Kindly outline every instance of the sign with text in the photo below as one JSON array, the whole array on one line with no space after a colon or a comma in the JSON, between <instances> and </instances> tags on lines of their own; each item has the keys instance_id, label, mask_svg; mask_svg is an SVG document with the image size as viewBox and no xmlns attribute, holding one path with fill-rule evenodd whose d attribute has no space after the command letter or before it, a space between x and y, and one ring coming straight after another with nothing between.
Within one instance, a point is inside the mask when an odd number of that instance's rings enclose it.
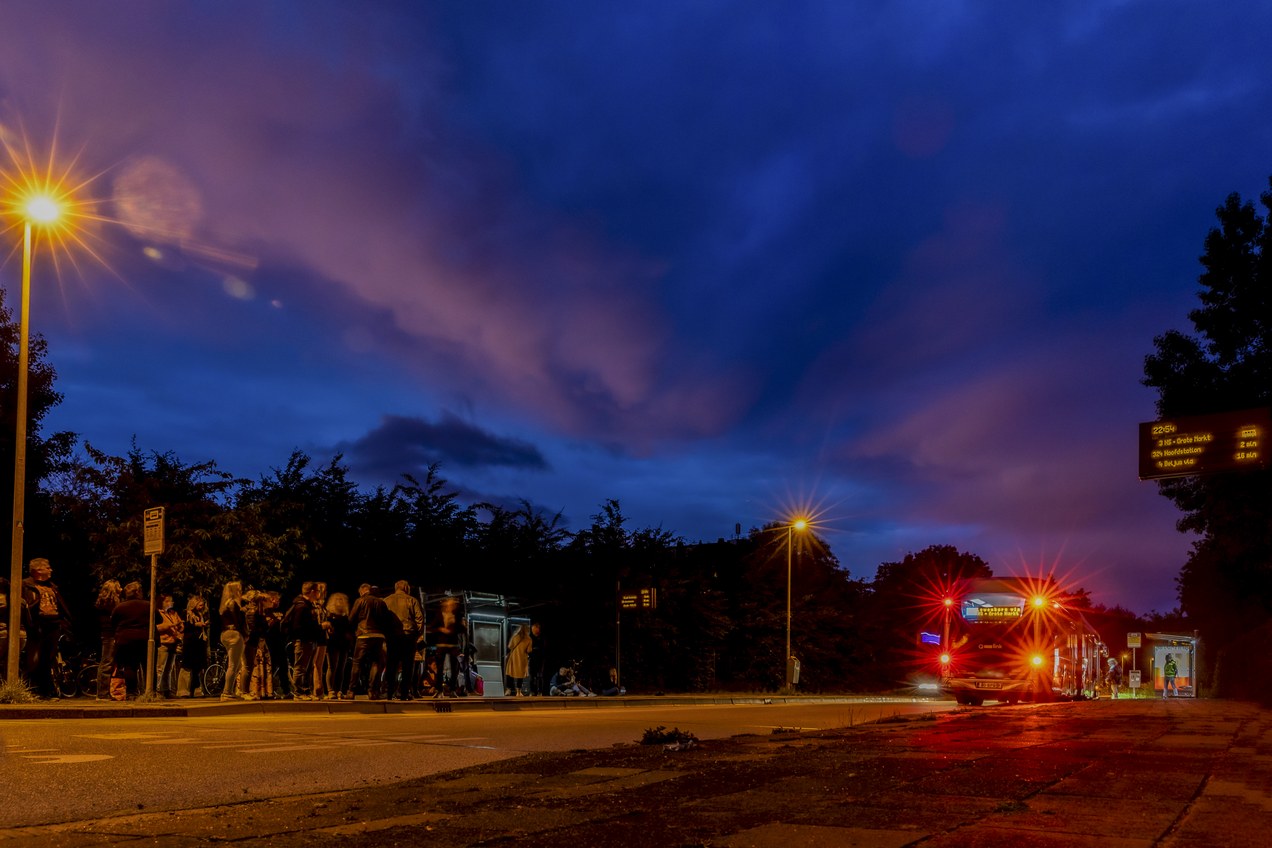
<instances>
[{"instance_id":1,"label":"sign with text","mask_svg":"<svg viewBox=\"0 0 1272 848\"><path fill-rule=\"evenodd\" d=\"M629 592L620 593L620 607L624 610L632 610L643 609L652 610L657 608L657 592L656 588L651 587Z\"/></svg>"},{"instance_id":2,"label":"sign with text","mask_svg":"<svg viewBox=\"0 0 1272 848\"><path fill-rule=\"evenodd\" d=\"M1142 647L1142 637L1140 632L1131 632L1127 634L1127 645L1128 649L1133 648L1138 648Z\"/></svg>"},{"instance_id":3,"label":"sign with text","mask_svg":"<svg viewBox=\"0 0 1272 848\"><path fill-rule=\"evenodd\" d=\"M164 547L164 507L147 508L143 514L143 555L162 555Z\"/></svg>"},{"instance_id":4,"label":"sign with text","mask_svg":"<svg viewBox=\"0 0 1272 848\"><path fill-rule=\"evenodd\" d=\"M1269 436L1272 432L1272 410L1263 408L1250 410L1173 418L1139 424L1139 479L1144 480L1199 475L1246 469L1263 469L1268 467Z\"/></svg>"}]
</instances>

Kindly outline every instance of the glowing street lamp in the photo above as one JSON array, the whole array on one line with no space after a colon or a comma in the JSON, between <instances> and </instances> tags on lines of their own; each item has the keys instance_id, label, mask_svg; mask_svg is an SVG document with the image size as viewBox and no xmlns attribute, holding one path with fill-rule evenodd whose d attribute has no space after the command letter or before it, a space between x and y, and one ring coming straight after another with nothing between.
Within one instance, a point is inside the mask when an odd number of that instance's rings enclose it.
<instances>
[{"instance_id":1,"label":"glowing street lamp","mask_svg":"<svg viewBox=\"0 0 1272 848\"><path fill-rule=\"evenodd\" d=\"M61 215L65 200L45 192L36 192L19 201L17 209L22 218L24 230L16 406L14 476L8 633L7 680L17 680L18 670L20 617L26 471L27 407L29 358L29 320L33 225L48 226L55 224Z\"/></svg>"},{"instance_id":2,"label":"glowing street lamp","mask_svg":"<svg viewBox=\"0 0 1272 848\"><path fill-rule=\"evenodd\" d=\"M786 598L786 631L785 654L785 678L784 689L789 692L792 688L791 625L792 621L791 607L792 593L792 561L793 533L798 530L802 532L808 527L808 521L801 517L793 520L787 525L787 575Z\"/></svg>"}]
</instances>

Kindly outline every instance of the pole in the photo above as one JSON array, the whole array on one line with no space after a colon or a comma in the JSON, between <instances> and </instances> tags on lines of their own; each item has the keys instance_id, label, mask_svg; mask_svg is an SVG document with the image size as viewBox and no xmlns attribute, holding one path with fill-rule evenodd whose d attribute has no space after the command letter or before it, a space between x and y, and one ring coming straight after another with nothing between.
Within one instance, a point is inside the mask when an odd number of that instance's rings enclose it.
<instances>
[{"instance_id":1,"label":"pole","mask_svg":"<svg viewBox=\"0 0 1272 848\"><path fill-rule=\"evenodd\" d=\"M17 384L14 461L14 487L12 521L7 664L6 680L13 681L18 679L22 595L21 594L24 523L28 375L29 365L29 325L32 236L31 223L27 221L24 228L24 240L20 316L19 354Z\"/></svg>"},{"instance_id":2,"label":"pole","mask_svg":"<svg viewBox=\"0 0 1272 848\"><path fill-rule=\"evenodd\" d=\"M616 675L621 681L621 608L622 604L621 587L621 580L616 582L615 611L616 642L615 649L615 667ZM619 685L616 680L614 685Z\"/></svg>"},{"instance_id":3,"label":"pole","mask_svg":"<svg viewBox=\"0 0 1272 848\"><path fill-rule=\"evenodd\" d=\"M785 665L785 684L784 689L788 692L792 689L791 672L791 606L793 525L788 524L787 529L788 540L787 551L786 618Z\"/></svg>"},{"instance_id":4,"label":"pole","mask_svg":"<svg viewBox=\"0 0 1272 848\"><path fill-rule=\"evenodd\" d=\"M150 605L145 694L150 695L154 693L154 678L156 654L155 626L156 600L157 554L151 554L150 581Z\"/></svg>"}]
</instances>

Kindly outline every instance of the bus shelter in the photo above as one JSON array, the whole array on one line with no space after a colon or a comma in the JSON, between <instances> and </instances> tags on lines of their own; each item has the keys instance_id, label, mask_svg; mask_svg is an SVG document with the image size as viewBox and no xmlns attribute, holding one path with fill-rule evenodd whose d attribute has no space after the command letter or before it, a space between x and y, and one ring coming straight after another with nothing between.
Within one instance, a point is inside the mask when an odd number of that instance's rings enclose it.
<instances>
[{"instance_id":1,"label":"bus shelter","mask_svg":"<svg viewBox=\"0 0 1272 848\"><path fill-rule=\"evenodd\" d=\"M1176 685L1180 697L1194 698L1198 696L1197 685L1197 646L1200 640L1198 636L1160 633L1146 633L1145 637L1151 650L1151 678L1154 694L1165 695L1165 681L1164 670L1167 656L1172 656L1177 665Z\"/></svg>"},{"instance_id":2,"label":"bus shelter","mask_svg":"<svg viewBox=\"0 0 1272 848\"><path fill-rule=\"evenodd\" d=\"M504 696L504 660L507 654L508 641L521 624L530 624L529 616L519 613L520 605L503 595L465 591L428 594L423 597L427 621L432 623L432 611L451 597L460 600L462 614L467 618L469 639L475 653L476 672L482 676L485 696Z\"/></svg>"}]
</instances>

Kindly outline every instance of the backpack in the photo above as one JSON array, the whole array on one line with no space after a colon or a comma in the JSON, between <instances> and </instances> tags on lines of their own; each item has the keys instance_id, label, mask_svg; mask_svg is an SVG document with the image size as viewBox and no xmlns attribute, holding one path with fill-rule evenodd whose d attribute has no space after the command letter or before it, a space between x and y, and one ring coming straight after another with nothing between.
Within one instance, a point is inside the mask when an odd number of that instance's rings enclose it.
<instances>
[{"instance_id":1,"label":"backpack","mask_svg":"<svg viewBox=\"0 0 1272 848\"><path fill-rule=\"evenodd\" d=\"M308 608L293 604L281 622L281 633L286 641L295 641L303 635L303 623L300 616L308 613Z\"/></svg>"}]
</instances>

